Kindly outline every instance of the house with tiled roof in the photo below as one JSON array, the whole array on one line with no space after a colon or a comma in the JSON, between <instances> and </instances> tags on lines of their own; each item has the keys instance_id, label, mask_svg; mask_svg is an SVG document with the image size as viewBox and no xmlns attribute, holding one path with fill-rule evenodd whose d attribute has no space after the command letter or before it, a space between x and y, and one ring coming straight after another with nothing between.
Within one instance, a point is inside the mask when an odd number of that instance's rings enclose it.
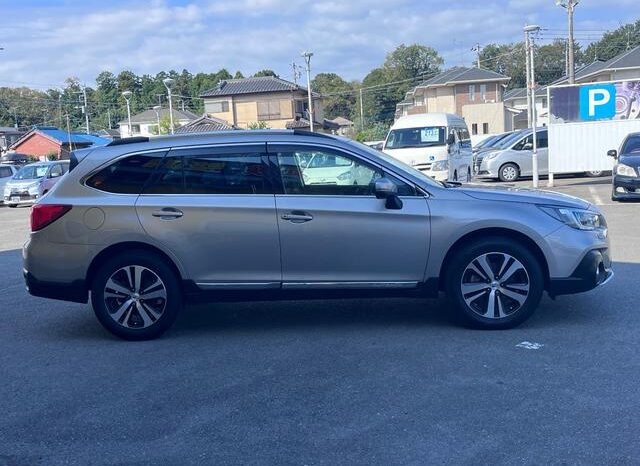
<instances>
[{"instance_id":1,"label":"house with tiled roof","mask_svg":"<svg viewBox=\"0 0 640 466\"><path fill-rule=\"evenodd\" d=\"M265 76L239 79L223 80L214 88L203 92L200 96L204 101L205 113L210 116L224 121L229 125L244 129L259 122L263 122L270 128L285 129L288 123L293 125L301 120L309 120L307 88L274 76ZM324 119L324 115L321 96L316 93L312 93L314 125L321 129Z\"/></svg>"},{"instance_id":2,"label":"house with tiled roof","mask_svg":"<svg viewBox=\"0 0 640 466\"><path fill-rule=\"evenodd\" d=\"M175 134L198 133L205 132L218 131L233 130L238 128L228 124L224 120L203 114L204 115L186 124L175 129Z\"/></svg>"},{"instance_id":3,"label":"house with tiled roof","mask_svg":"<svg viewBox=\"0 0 640 466\"><path fill-rule=\"evenodd\" d=\"M487 134L505 131L505 117L503 99L504 91L511 78L493 71L480 68L453 67L422 82L406 94L404 99L396 106L396 118L406 115L440 112L457 114L464 117L472 134Z\"/></svg>"},{"instance_id":4,"label":"house with tiled roof","mask_svg":"<svg viewBox=\"0 0 640 466\"><path fill-rule=\"evenodd\" d=\"M96 135L64 131L54 127L40 126L36 126L12 145L11 149L17 152L29 155L43 159L53 156L59 159L68 159L70 152L77 149L84 148L95 145L106 145L111 140Z\"/></svg>"},{"instance_id":5,"label":"house with tiled roof","mask_svg":"<svg viewBox=\"0 0 640 466\"><path fill-rule=\"evenodd\" d=\"M626 50L618 55L608 60L596 60L575 70L575 82L578 84L593 82L612 81L635 79L640 79L640 46ZM568 84L568 77L566 75L552 84L554 85Z\"/></svg>"}]
</instances>

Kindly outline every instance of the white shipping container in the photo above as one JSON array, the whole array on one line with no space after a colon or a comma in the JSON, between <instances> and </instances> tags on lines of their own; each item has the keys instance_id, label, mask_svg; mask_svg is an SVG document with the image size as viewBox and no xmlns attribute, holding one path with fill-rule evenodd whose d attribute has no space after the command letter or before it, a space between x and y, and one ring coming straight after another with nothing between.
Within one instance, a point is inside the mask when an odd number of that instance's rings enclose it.
<instances>
[{"instance_id":1,"label":"white shipping container","mask_svg":"<svg viewBox=\"0 0 640 466\"><path fill-rule=\"evenodd\" d=\"M633 120L619 120L558 124L549 125L548 131L549 149L549 171L554 174L583 172L601 170L611 170L615 161L606 155L609 149L618 149L624 138L628 133L640 131L640 119Z\"/></svg>"},{"instance_id":2,"label":"white shipping container","mask_svg":"<svg viewBox=\"0 0 640 466\"><path fill-rule=\"evenodd\" d=\"M625 80L620 81L590 83L575 85L552 86L548 88L549 115L548 142L549 172L554 174L559 173L573 173L589 171L611 170L615 161L605 154L611 149L618 149L622 141L629 133L640 131L640 80Z\"/></svg>"}]
</instances>

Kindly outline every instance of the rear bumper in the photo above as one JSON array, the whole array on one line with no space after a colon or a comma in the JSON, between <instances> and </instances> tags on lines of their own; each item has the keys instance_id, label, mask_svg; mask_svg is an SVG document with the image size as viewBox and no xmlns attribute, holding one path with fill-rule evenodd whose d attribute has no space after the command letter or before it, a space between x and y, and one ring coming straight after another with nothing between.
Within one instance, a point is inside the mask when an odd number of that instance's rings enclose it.
<instances>
[{"instance_id":1,"label":"rear bumper","mask_svg":"<svg viewBox=\"0 0 640 466\"><path fill-rule=\"evenodd\" d=\"M88 291L84 280L78 280L70 283L66 283L43 281L36 279L32 274L25 270L23 270L27 291L34 296L53 299L81 303L88 303Z\"/></svg>"},{"instance_id":2,"label":"rear bumper","mask_svg":"<svg viewBox=\"0 0 640 466\"><path fill-rule=\"evenodd\" d=\"M608 249L596 249L588 252L571 275L567 278L550 279L548 290L549 295L553 297L555 296L585 292L607 283L614 275L611 264Z\"/></svg>"}]
</instances>

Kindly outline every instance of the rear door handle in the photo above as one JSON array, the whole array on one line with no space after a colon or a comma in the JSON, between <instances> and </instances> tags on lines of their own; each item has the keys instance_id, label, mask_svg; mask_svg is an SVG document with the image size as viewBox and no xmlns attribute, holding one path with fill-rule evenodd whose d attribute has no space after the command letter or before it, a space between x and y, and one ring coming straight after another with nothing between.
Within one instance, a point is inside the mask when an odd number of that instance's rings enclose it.
<instances>
[{"instance_id":1,"label":"rear door handle","mask_svg":"<svg viewBox=\"0 0 640 466\"><path fill-rule=\"evenodd\" d=\"M157 217L168 220L171 219L175 219L179 218L183 216L183 212L177 209L173 208L164 208L159 210L155 210L152 212L152 216Z\"/></svg>"},{"instance_id":2,"label":"rear door handle","mask_svg":"<svg viewBox=\"0 0 640 466\"><path fill-rule=\"evenodd\" d=\"M284 220L289 221L293 223L304 223L313 220L313 216L307 212L297 211L292 211L292 212L284 214L280 217Z\"/></svg>"}]
</instances>

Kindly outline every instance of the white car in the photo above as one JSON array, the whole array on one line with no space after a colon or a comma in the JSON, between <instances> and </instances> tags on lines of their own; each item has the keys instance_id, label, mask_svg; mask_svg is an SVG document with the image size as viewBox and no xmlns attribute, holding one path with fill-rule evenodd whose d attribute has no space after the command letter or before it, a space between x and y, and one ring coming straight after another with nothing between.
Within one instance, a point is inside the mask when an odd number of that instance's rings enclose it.
<instances>
[{"instance_id":1,"label":"white car","mask_svg":"<svg viewBox=\"0 0 640 466\"><path fill-rule=\"evenodd\" d=\"M366 186L375 181L372 177L372 171L363 169L363 166L354 164L352 160L330 153L315 153L307 154L298 152L297 157L302 168L302 175L305 185L355 185Z\"/></svg>"},{"instance_id":2,"label":"white car","mask_svg":"<svg viewBox=\"0 0 640 466\"><path fill-rule=\"evenodd\" d=\"M385 141L383 152L411 166L438 181L470 181L473 168L473 156L470 136L464 119L454 114L440 113L429 113L405 116L398 119L391 128Z\"/></svg>"},{"instance_id":3,"label":"white car","mask_svg":"<svg viewBox=\"0 0 640 466\"><path fill-rule=\"evenodd\" d=\"M0 164L0 192L4 191L5 186L9 180L11 180L17 171L17 169L14 165L8 164ZM3 203L4 201L3 197L0 197L0 203Z\"/></svg>"}]
</instances>

